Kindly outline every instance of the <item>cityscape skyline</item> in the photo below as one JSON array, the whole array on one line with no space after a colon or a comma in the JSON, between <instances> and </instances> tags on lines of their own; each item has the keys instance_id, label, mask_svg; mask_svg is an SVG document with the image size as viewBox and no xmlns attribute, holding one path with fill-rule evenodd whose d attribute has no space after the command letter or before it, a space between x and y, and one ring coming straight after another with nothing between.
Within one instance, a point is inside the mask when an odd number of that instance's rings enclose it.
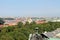
<instances>
[{"instance_id":1,"label":"cityscape skyline","mask_svg":"<svg viewBox=\"0 0 60 40\"><path fill-rule=\"evenodd\" d=\"M0 0L0 16L5 17L9 16L8 17L10 16L15 17L60 17L60 0Z\"/></svg>"}]
</instances>

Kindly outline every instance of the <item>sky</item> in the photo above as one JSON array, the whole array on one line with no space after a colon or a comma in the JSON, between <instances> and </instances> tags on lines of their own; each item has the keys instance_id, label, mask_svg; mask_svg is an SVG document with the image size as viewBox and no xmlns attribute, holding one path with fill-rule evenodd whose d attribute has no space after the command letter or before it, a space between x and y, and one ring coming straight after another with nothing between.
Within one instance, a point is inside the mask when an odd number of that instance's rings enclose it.
<instances>
[{"instance_id":1,"label":"sky","mask_svg":"<svg viewBox=\"0 0 60 40\"><path fill-rule=\"evenodd\" d=\"M3 17L7 16L11 16L18 17L16 16L24 17L28 16L29 17L44 17L42 16L46 17L44 16L49 17L60 17L60 0L0 0L0 16L5 16Z\"/></svg>"}]
</instances>

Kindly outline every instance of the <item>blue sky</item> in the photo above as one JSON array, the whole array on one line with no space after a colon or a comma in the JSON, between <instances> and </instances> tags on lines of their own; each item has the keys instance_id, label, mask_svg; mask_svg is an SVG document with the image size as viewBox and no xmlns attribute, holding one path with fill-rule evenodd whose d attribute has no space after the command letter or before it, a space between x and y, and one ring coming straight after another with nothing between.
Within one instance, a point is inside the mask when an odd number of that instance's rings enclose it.
<instances>
[{"instance_id":1,"label":"blue sky","mask_svg":"<svg viewBox=\"0 0 60 40\"><path fill-rule=\"evenodd\" d=\"M38 17L43 16L52 17L56 17L54 16L60 17L60 0L0 0L0 16L21 16L19 17L24 16L31 16L34 17L32 16Z\"/></svg>"}]
</instances>

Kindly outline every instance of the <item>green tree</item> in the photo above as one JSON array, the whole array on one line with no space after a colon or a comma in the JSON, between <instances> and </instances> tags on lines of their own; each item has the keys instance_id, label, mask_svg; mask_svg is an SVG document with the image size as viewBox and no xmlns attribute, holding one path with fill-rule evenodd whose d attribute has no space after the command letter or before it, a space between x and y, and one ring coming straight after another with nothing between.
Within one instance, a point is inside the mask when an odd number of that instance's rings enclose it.
<instances>
[{"instance_id":1,"label":"green tree","mask_svg":"<svg viewBox=\"0 0 60 40\"><path fill-rule=\"evenodd\" d=\"M29 24L31 25L35 25L37 23L34 21Z\"/></svg>"},{"instance_id":2,"label":"green tree","mask_svg":"<svg viewBox=\"0 0 60 40\"><path fill-rule=\"evenodd\" d=\"M24 25L23 24L22 22L18 22L17 26L20 28Z\"/></svg>"}]
</instances>

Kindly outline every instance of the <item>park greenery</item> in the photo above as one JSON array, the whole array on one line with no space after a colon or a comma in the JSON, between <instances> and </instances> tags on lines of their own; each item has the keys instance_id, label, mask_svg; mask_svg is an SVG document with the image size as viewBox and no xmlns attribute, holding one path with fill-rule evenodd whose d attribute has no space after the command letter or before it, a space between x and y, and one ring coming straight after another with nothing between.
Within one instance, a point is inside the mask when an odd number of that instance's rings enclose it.
<instances>
[{"instance_id":1,"label":"park greenery","mask_svg":"<svg viewBox=\"0 0 60 40\"><path fill-rule=\"evenodd\" d=\"M28 40L29 36L30 33L34 33L34 29L37 27L39 27L39 32L40 34L44 32L45 31L49 32L54 30L58 28L60 28L60 22L50 22L41 24L37 24L34 22L30 23L30 25L27 21L25 25L24 26L22 22L19 22L17 25L13 26L11 26L0 28L0 40Z\"/></svg>"}]
</instances>

